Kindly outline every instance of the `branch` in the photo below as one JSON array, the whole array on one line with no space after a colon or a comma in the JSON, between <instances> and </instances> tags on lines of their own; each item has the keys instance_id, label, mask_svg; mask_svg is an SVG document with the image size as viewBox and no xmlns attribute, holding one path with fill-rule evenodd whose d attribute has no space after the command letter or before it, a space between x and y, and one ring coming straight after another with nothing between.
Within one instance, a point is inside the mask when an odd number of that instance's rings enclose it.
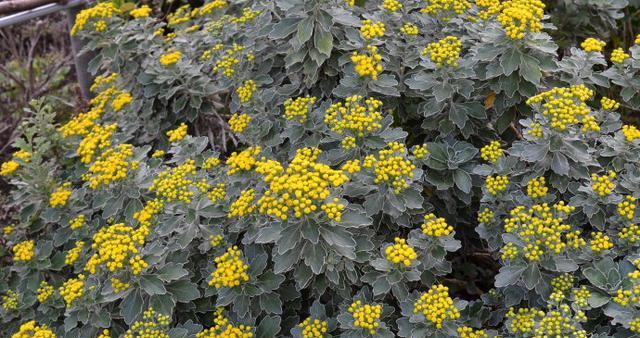
<instances>
[{"instance_id":1,"label":"branch","mask_svg":"<svg viewBox=\"0 0 640 338\"><path fill-rule=\"evenodd\" d=\"M18 12L24 11L39 7L48 4L53 3L64 2L57 0L9 0L0 2L0 15L11 14Z\"/></svg>"}]
</instances>

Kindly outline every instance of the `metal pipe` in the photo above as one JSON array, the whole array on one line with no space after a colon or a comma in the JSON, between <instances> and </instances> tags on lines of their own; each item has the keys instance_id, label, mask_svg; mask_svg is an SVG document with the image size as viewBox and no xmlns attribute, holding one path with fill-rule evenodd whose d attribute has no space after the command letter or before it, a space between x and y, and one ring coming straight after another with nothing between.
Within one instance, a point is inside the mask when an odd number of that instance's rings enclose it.
<instances>
[{"instance_id":1,"label":"metal pipe","mask_svg":"<svg viewBox=\"0 0 640 338\"><path fill-rule=\"evenodd\" d=\"M25 11L2 17L0 17L0 28L22 23L35 18L47 15L79 6L84 5L88 0L70 0L64 4L53 3L55 4L49 4Z\"/></svg>"}]
</instances>

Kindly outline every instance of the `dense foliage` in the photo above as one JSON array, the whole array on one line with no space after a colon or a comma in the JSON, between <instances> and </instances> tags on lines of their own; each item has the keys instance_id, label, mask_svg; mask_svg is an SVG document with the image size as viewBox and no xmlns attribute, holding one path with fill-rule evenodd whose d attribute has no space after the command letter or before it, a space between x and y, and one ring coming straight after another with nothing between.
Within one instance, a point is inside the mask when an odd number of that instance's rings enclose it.
<instances>
[{"instance_id":1,"label":"dense foliage","mask_svg":"<svg viewBox=\"0 0 640 338\"><path fill-rule=\"evenodd\" d=\"M89 39L87 49L97 51L90 70L97 73L90 109L60 124L45 99L33 103L12 159L2 164L0 174L12 182L11 205L15 207L14 224L4 228L1 279L3 335L14 337L304 337L632 337L640 334L640 213L636 212L640 190L640 129L621 121L618 111L640 108L640 37L630 48L616 48L605 57L605 44L594 35L560 54L540 0L489 0L369 1L315 0L237 1L214 0L196 8L182 6L163 21L152 17L150 7L104 2L80 13L71 32ZM622 2L602 4L613 19L623 16ZM222 138L210 135L212 126L224 129Z\"/></svg>"}]
</instances>

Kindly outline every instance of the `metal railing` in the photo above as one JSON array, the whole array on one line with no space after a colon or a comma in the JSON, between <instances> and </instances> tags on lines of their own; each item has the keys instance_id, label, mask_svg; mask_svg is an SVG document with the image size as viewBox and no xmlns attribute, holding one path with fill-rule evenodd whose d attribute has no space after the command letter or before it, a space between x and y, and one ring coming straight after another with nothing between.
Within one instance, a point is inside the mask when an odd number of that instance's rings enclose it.
<instances>
[{"instance_id":1,"label":"metal railing","mask_svg":"<svg viewBox=\"0 0 640 338\"><path fill-rule=\"evenodd\" d=\"M87 0L70 0L64 3L53 3L1 17L0 18L0 28L2 28L26 22L33 19L62 11L66 13L69 32L75 23L75 15L90 2ZM78 37L70 35L71 45L74 60L77 79L83 98L87 101L90 97L90 85L92 81L91 76L88 72L88 64L92 56L88 54L79 55L85 43Z\"/></svg>"}]
</instances>

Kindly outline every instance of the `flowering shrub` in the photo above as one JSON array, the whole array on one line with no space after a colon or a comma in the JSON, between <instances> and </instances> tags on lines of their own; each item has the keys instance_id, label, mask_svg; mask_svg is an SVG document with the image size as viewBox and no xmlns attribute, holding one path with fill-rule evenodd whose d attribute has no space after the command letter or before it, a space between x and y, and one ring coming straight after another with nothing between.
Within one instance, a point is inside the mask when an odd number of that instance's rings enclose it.
<instances>
[{"instance_id":1,"label":"flowering shrub","mask_svg":"<svg viewBox=\"0 0 640 338\"><path fill-rule=\"evenodd\" d=\"M97 75L88 109L60 123L45 100L33 102L12 158L2 164L0 175L13 186L9 198L13 224L3 227L0 278L2 333L11 337L348 337L629 337L640 334L640 217L636 211L640 190L640 130L621 120L618 110L640 108L640 46L611 50L595 36L559 53L542 0L274 1L210 1L197 8L183 5L163 20L154 17L150 7L101 3L80 13L71 32L89 40L87 48L97 52L89 67Z\"/></svg>"}]
</instances>

